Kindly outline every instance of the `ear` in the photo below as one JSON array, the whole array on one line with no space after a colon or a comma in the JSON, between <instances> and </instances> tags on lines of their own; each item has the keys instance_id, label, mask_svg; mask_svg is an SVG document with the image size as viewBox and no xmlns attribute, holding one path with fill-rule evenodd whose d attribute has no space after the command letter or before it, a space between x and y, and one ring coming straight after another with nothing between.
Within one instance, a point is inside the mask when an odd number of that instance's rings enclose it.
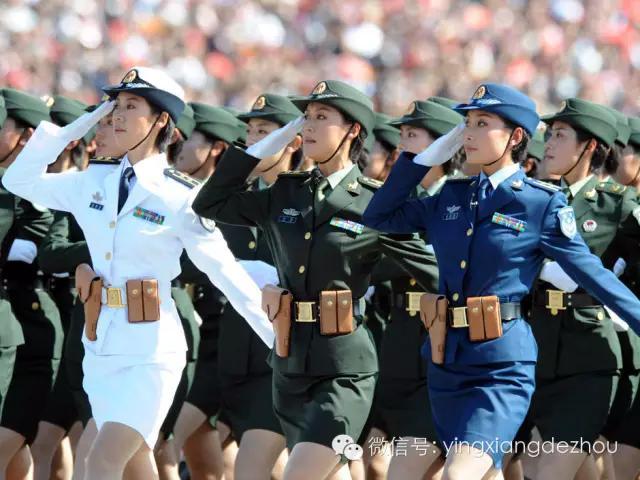
<instances>
[{"instance_id":1,"label":"ear","mask_svg":"<svg viewBox=\"0 0 640 480\"><path fill-rule=\"evenodd\" d=\"M26 127L20 137L19 144L22 146L26 145L26 144L33 134L34 133L34 129L32 127L28 127L27 129Z\"/></svg>"},{"instance_id":2,"label":"ear","mask_svg":"<svg viewBox=\"0 0 640 480\"><path fill-rule=\"evenodd\" d=\"M164 128L168 123L170 118L168 113L166 112L162 112L156 124L160 130L161 129Z\"/></svg>"},{"instance_id":3,"label":"ear","mask_svg":"<svg viewBox=\"0 0 640 480\"><path fill-rule=\"evenodd\" d=\"M348 137L352 139L354 139L358 137L362 128L360 124L356 122L351 126L350 131Z\"/></svg>"},{"instance_id":4,"label":"ear","mask_svg":"<svg viewBox=\"0 0 640 480\"><path fill-rule=\"evenodd\" d=\"M216 158L222 154L228 148L228 144L225 142L218 140L213 143L211 150L210 148L210 157Z\"/></svg>"},{"instance_id":5,"label":"ear","mask_svg":"<svg viewBox=\"0 0 640 480\"><path fill-rule=\"evenodd\" d=\"M512 133L511 138L511 144L512 148L514 148L521 143L524 138L524 131L521 127L517 127Z\"/></svg>"},{"instance_id":6,"label":"ear","mask_svg":"<svg viewBox=\"0 0 640 480\"><path fill-rule=\"evenodd\" d=\"M71 142L65 147L65 151L70 151L72 150L78 146L81 140L75 140Z\"/></svg>"},{"instance_id":7,"label":"ear","mask_svg":"<svg viewBox=\"0 0 640 480\"><path fill-rule=\"evenodd\" d=\"M585 153L592 154L594 153L598 145L598 144L597 140L593 139L593 138L589 140L587 145L586 148Z\"/></svg>"},{"instance_id":8,"label":"ear","mask_svg":"<svg viewBox=\"0 0 640 480\"><path fill-rule=\"evenodd\" d=\"M294 153L301 148L302 144L302 138L300 135L296 135L296 136L292 142L290 142L286 148L287 148L287 153L291 153L292 154Z\"/></svg>"}]
</instances>

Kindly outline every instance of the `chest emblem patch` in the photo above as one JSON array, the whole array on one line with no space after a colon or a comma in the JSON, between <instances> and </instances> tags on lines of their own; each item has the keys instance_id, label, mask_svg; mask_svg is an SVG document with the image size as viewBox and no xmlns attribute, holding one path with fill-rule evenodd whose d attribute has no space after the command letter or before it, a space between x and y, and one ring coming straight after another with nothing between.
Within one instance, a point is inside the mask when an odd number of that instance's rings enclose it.
<instances>
[{"instance_id":1,"label":"chest emblem patch","mask_svg":"<svg viewBox=\"0 0 640 480\"><path fill-rule=\"evenodd\" d=\"M451 206L447 206L446 208L447 214L446 212L443 216L443 220L448 221L455 220L459 218L461 207L460 205L453 205Z\"/></svg>"},{"instance_id":2,"label":"chest emblem patch","mask_svg":"<svg viewBox=\"0 0 640 480\"><path fill-rule=\"evenodd\" d=\"M589 219L584 222L582 226L584 231L587 232L593 232L596 230L598 225L596 221L592 219Z\"/></svg>"},{"instance_id":3,"label":"chest emblem patch","mask_svg":"<svg viewBox=\"0 0 640 480\"><path fill-rule=\"evenodd\" d=\"M296 223L301 212L293 208L286 208L282 210L282 214L278 218L278 223L285 223L292 224Z\"/></svg>"}]
</instances>

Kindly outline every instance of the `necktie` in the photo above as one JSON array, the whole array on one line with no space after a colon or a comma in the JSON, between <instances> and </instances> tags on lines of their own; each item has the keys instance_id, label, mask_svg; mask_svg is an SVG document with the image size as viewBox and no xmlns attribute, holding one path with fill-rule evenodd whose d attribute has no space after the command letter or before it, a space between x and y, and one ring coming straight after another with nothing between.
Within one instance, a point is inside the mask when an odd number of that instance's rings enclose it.
<instances>
[{"instance_id":1,"label":"necktie","mask_svg":"<svg viewBox=\"0 0 640 480\"><path fill-rule=\"evenodd\" d=\"M480 183L478 191L478 202L481 203L490 197L493 191L493 188L487 176Z\"/></svg>"},{"instance_id":2,"label":"necktie","mask_svg":"<svg viewBox=\"0 0 640 480\"><path fill-rule=\"evenodd\" d=\"M132 167L126 167L121 177L119 186L118 209L118 213L120 212L126 201L128 197L129 193L130 181L136 175Z\"/></svg>"},{"instance_id":3,"label":"necktie","mask_svg":"<svg viewBox=\"0 0 640 480\"><path fill-rule=\"evenodd\" d=\"M567 201L570 201L572 197L571 191L569 187L567 186L566 186L562 188L562 191L565 195L567 199Z\"/></svg>"},{"instance_id":4,"label":"necktie","mask_svg":"<svg viewBox=\"0 0 640 480\"><path fill-rule=\"evenodd\" d=\"M328 192L329 183L327 179L326 178L322 178L318 184L316 188L316 202L319 203L323 202L326 197L326 195Z\"/></svg>"}]
</instances>

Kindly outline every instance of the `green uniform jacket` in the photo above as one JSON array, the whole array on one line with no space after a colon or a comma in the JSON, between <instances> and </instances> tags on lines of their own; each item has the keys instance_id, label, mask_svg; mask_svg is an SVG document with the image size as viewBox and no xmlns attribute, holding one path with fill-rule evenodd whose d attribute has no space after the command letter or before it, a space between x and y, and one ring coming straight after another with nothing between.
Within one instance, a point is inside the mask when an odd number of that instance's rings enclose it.
<instances>
[{"instance_id":1,"label":"green uniform jacket","mask_svg":"<svg viewBox=\"0 0 640 480\"><path fill-rule=\"evenodd\" d=\"M213 176L203 187L194 201L193 208L200 215L226 223L259 227L263 232L278 271L281 286L291 291L295 301L317 301L322 290L351 290L355 302L363 297L370 283L371 271L385 253L396 260L420 282L430 277L425 268L427 253L423 241L412 236L392 237L361 225L362 214L379 185L363 176L355 166L327 197L316 213L314 206L315 181L311 172L293 172L280 175L277 181L267 190L245 191L245 180L260 161L237 148L231 148L226 153ZM321 336L318 323L294 323L291 333L290 355L287 359L271 354L271 366L284 374L331 375L339 373L375 372L377 368L377 356L370 332L360 324L352 334L336 336Z\"/></svg>"},{"instance_id":2,"label":"green uniform jacket","mask_svg":"<svg viewBox=\"0 0 640 480\"><path fill-rule=\"evenodd\" d=\"M4 288L0 287L0 347L7 347L20 345L24 343L24 338L20 324L15 317L13 313ZM1 270L8 253L9 242L4 242L9 235L15 220L15 196L3 188L0 182L0 243L2 247L0 265ZM0 180L6 170L0 167ZM3 279L0 274L0 281ZM16 238L12 234L11 238Z\"/></svg>"},{"instance_id":3,"label":"green uniform jacket","mask_svg":"<svg viewBox=\"0 0 640 480\"><path fill-rule=\"evenodd\" d=\"M569 309L554 316L548 308L533 305L530 321L539 348L537 374L541 379L587 372L611 371L622 367L620 344L611 320L603 307L589 307ZM636 190L626 188L614 183L604 183L593 177L569 203L574 209L578 233L582 235L591 252L600 257L605 267L612 270L617 258L624 258L631 269L635 269L640 245L640 225L632 213L635 207ZM541 282L538 288L558 290L552 285ZM575 293L585 293L580 287Z\"/></svg>"}]
</instances>

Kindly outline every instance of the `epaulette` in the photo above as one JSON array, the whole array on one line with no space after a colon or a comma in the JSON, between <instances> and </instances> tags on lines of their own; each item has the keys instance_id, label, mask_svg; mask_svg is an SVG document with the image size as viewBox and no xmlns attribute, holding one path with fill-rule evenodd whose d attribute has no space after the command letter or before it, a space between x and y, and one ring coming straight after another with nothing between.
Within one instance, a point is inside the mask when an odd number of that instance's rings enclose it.
<instances>
[{"instance_id":1,"label":"epaulette","mask_svg":"<svg viewBox=\"0 0 640 480\"><path fill-rule=\"evenodd\" d=\"M116 165L120 164L121 160L122 159L110 157L97 157L89 160L89 165Z\"/></svg>"},{"instance_id":2,"label":"epaulette","mask_svg":"<svg viewBox=\"0 0 640 480\"><path fill-rule=\"evenodd\" d=\"M360 183L371 188L378 189L383 185L383 182L366 176L360 176L358 179L359 183Z\"/></svg>"},{"instance_id":3,"label":"epaulette","mask_svg":"<svg viewBox=\"0 0 640 480\"><path fill-rule=\"evenodd\" d=\"M201 184L199 181L179 171L174 168L166 168L164 171L164 175L190 188L194 188Z\"/></svg>"},{"instance_id":4,"label":"epaulette","mask_svg":"<svg viewBox=\"0 0 640 480\"><path fill-rule=\"evenodd\" d=\"M558 186L537 179L531 178L526 177L524 180L526 183L533 186L547 191L552 193L561 192L561 188Z\"/></svg>"},{"instance_id":5,"label":"epaulette","mask_svg":"<svg viewBox=\"0 0 640 480\"><path fill-rule=\"evenodd\" d=\"M596 190L614 194L621 195L626 191L627 187L614 182L601 182L596 185Z\"/></svg>"},{"instance_id":6,"label":"epaulette","mask_svg":"<svg viewBox=\"0 0 640 480\"><path fill-rule=\"evenodd\" d=\"M284 177L287 178L306 178L310 176L311 175L311 171L299 171L295 170L293 171L285 171L278 174L278 178Z\"/></svg>"}]
</instances>

